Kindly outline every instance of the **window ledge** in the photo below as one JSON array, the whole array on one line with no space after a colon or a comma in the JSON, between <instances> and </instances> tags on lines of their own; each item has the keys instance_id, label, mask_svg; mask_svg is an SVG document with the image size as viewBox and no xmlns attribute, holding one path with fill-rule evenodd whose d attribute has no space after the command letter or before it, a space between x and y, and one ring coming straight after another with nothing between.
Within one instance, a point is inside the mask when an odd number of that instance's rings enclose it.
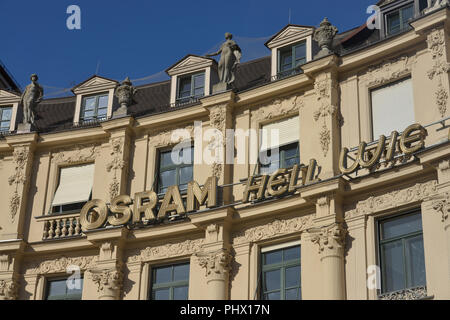
<instances>
[{"instance_id":1,"label":"window ledge","mask_svg":"<svg viewBox=\"0 0 450 320\"><path fill-rule=\"evenodd\" d=\"M378 296L379 301L380 300L425 300L432 299L435 297L433 296L429 296L427 293L427 289L424 285L420 287L412 288L396 291L383 294Z\"/></svg>"}]
</instances>

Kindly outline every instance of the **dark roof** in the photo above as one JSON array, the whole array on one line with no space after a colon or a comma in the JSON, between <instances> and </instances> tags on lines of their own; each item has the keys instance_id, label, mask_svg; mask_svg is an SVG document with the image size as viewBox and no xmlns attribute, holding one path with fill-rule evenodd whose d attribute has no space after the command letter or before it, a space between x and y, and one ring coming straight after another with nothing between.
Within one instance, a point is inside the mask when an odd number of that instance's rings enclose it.
<instances>
[{"instance_id":1,"label":"dark roof","mask_svg":"<svg viewBox=\"0 0 450 320\"><path fill-rule=\"evenodd\" d=\"M0 89L4 89L5 90L19 93L21 92L20 87L14 78L0 60Z\"/></svg>"}]
</instances>

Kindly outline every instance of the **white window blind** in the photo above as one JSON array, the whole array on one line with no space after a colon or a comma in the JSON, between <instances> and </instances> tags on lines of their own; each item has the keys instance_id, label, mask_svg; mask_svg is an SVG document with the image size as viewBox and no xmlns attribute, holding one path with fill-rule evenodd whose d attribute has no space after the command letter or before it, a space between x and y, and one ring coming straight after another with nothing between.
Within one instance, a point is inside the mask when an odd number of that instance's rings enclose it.
<instances>
[{"instance_id":1,"label":"white window blind","mask_svg":"<svg viewBox=\"0 0 450 320\"><path fill-rule=\"evenodd\" d=\"M53 200L52 206L57 206L84 202L88 201L93 187L94 171L94 164L87 164L89 165L84 165L65 168L61 168L60 173L60 182Z\"/></svg>"},{"instance_id":2,"label":"white window blind","mask_svg":"<svg viewBox=\"0 0 450 320\"><path fill-rule=\"evenodd\" d=\"M411 78L398 82L392 84L372 91L372 114L373 140L377 140L382 135L389 136L394 130L400 132L407 128L410 125L415 123L414 105L412 83Z\"/></svg>"},{"instance_id":3,"label":"white window blind","mask_svg":"<svg viewBox=\"0 0 450 320\"><path fill-rule=\"evenodd\" d=\"M299 116L291 118L285 119L265 125L262 128L260 136L261 136L261 150L265 150L272 149L276 147L299 141ZM278 135L278 141L276 140Z\"/></svg>"}]
</instances>

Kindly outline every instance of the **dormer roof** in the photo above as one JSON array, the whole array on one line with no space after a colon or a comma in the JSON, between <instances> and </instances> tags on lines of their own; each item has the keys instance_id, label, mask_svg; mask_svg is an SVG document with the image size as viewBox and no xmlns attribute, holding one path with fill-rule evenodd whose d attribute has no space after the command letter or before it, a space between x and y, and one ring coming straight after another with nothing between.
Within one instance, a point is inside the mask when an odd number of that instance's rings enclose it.
<instances>
[{"instance_id":1,"label":"dormer roof","mask_svg":"<svg viewBox=\"0 0 450 320\"><path fill-rule=\"evenodd\" d=\"M279 47L285 44L291 43L306 37L310 35L314 32L315 28L312 26L304 26L300 25L288 24L265 43L265 46L270 49L274 47Z\"/></svg>"},{"instance_id":2,"label":"dormer roof","mask_svg":"<svg viewBox=\"0 0 450 320\"><path fill-rule=\"evenodd\" d=\"M14 103L21 100L21 95L17 93L0 89L0 103L4 104L9 103Z\"/></svg>"},{"instance_id":3,"label":"dormer roof","mask_svg":"<svg viewBox=\"0 0 450 320\"><path fill-rule=\"evenodd\" d=\"M217 65L217 61L213 59L191 54L188 54L183 58L167 69L166 72L169 76L173 76L173 75L185 73L194 72L200 69L203 69L207 67L211 67L213 65Z\"/></svg>"},{"instance_id":4,"label":"dormer roof","mask_svg":"<svg viewBox=\"0 0 450 320\"><path fill-rule=\"evenodd\" d=\"M75 94L86 93L91 91L95 91L108 90L118 85L119 83L118 81L110 79L96 75L93 75L93 76L72 88L71 91Z\"/></svg>"}]
</instances>

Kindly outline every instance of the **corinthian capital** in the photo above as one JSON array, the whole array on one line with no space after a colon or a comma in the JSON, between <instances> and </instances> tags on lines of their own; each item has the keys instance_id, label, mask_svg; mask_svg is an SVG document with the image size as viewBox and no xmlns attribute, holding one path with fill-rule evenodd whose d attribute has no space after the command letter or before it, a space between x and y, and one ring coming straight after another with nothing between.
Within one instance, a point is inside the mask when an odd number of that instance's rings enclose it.
<instances>
[{"instance_id":1,"label":"corinthian capital","mask_svg":"<svg viewBox=\"0 0 450 320\"><path fill-rule=\"evenodd\" d=\"M108 299L112 300L118 298L120 291L122 287L123 273L120 271L114 269L110 270L97 270L91 271L92 275L92 280L97 286L97 290L99 294L99 299Z\"/></svg>"},{"instance_id":2,"label":"corinthian capital","mask_svg":"<svg viewBox=\"0 0 450 320\"><path fill-rule=\"evenodd\" d=\"M12 280L0 280L0 300L15 300L17 297L17 285L16 281Z\"/></svg>"},{"instance_id":3,"label":"corinthian capital","mask_svg":"<svg viewBox=\"0 0 450 320\"><path fill-rule=\"evenodd\" d=\"M212 253L198 254L196 255L199 260L199 265L206 270L206 276L209 278L223 278L228 275L231 269L231 265L232 257L227 249L223 249Z\"/></svg>"},{"instance_id":4,"label":"corinthian capital","mask_svg":"<svg viewBox=\"0 0 450 320\"><path fill-rule=\"evenodd\" d=\"M310 232L312 233L311 241L319 246L319 253L329 254L344 248L345 244L345 238L348 231L343 227L341 223L337 223L333 225L316 230Z\"/></svg>"}]
</instances>

